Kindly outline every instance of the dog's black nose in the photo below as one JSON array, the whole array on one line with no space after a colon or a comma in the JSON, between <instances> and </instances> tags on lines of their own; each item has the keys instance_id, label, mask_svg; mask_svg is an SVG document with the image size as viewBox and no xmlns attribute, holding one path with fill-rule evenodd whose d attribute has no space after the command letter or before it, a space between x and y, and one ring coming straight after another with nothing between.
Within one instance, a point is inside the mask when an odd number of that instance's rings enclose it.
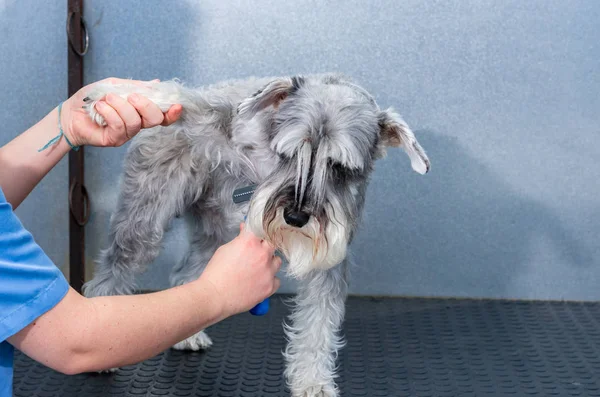
<instances>
[{"instance_id":1,"label":"dog's black nose","mask_svg":"<svg viewBox=\"0 0 600 397\"><path fill-rule=\"evenodd\" d=\"M288 225L300 228L307 224L309 220L310 215L302 211L298 211L289 209L284 210L284 220Z\"/></svg>"}]
</instances>

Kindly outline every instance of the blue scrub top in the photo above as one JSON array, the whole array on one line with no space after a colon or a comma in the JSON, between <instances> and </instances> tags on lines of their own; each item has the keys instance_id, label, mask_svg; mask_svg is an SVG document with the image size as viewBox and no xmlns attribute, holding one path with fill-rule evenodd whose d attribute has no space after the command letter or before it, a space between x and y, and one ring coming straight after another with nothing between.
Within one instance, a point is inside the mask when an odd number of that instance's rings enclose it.
<instances>
[{"instance_id":1,"label":"blue scrub top","mask_svg":"<svg viewBox=\"0 0 600 397\"><path fill-rule=\"evenodd\" d=\"M69 286L62 272L58 269L37 244L32 236L23 226L12 210L11 205L7 202L3 193L0 188L0 397L12 397L13 365L13 347L7 343L6 339L23 329L37 318L55 306L67 293Z\"/></svg>"}]
</instances>

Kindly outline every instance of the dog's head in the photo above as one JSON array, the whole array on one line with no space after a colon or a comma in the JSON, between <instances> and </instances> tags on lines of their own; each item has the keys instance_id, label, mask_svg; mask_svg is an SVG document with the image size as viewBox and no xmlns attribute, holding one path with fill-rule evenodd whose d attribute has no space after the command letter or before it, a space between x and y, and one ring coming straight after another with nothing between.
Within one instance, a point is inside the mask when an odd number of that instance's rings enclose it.
<instances>
[{"instance_id":1,"label":"dog's head","mask_svg":"<svg viewBox=\"0 0 600 397\"><path fill-rule=\"evenodd\" d=\"M327 269L340 263L344 258L362 212L367 184L376 160L384 156L388 147L401 147L408 154L413 169L420 174L426 173L430 166L429 159L410 129L399 115L390 110L380 110L371 95L362 88L339 76L323 76L283 78L274 80L254 95L241 103L238 108L238 117L248 120L260 114L263 119L261 137L277 160L276 168L257 189L250 204L247 220L249 230L274 244L289 261L290 275L301 278L314 269Z\"/></svg>"}]
</instances>

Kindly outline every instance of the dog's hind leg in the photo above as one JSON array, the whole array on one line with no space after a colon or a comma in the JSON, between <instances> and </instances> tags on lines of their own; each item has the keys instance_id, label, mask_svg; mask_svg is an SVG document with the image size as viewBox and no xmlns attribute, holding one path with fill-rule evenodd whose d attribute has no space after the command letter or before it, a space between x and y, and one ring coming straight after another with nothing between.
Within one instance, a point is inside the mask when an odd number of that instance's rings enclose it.
<instances>
[{"instance_id":1,"label":"dog's hind leg","mask_svg":"<svg viewBox=\"0 0 600 397\"><path fill-rule=\"evenodd\" d=\"M334 380L337 354L338 350L343 346L343 340L339 334L345 312L345 301L347 293L346 260L341 264L326 271L314 271L300 284L297 294L294 299L295 307L290 317L292 324L284 326L288 342L284 355L287 363L285 375L293 397L334 397L338 395L338 390Z\"/></svg>"},{"instance_id":2,"label":"dog's hind leg","mask_svg":"<svg viewBox=\"0 0 600 397\"><path fill-rule=\"evenodd\" d=\"M183 212L193 193L189 192L189 186L202 184L192 178L190 154L184 150L185 144L174 139L165 142L171 131L160 131L158 135L148 135L133 142L126 159L120 195L116 211L111 218L109 233L109 244L107 249L103 251L96 265L93 278L84 285L84 293L87 297L131 294L135 288L135 275L145 269L146 265L156 258L165 229L171 219L177 214Z\"/></svg>"}]
</instances>

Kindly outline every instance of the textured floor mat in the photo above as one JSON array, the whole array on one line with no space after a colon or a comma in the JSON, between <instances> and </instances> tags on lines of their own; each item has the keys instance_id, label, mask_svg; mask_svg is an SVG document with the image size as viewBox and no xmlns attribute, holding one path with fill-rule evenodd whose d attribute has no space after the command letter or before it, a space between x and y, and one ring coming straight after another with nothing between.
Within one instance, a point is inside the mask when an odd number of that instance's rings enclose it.
<instances>
[{"instance_id":1,"label":"textured floor mat","mask_svg":"<svg viewBox=\"0 0 600 397\"><path fill-rule=\"evenodd\" d=\"M600 304L426 299L388 299L350 298L343 331L348 345L339 353L339 383L342 396L409 396L413 397L512 396L600 396ZM277 296L273 299L271 311L264 317L254 317L248 314L239 315L208 329L215 345L207 352L187 353L170 350L138 365L126 367L111 375L89 374L65 376L50 370L19 354L16 359L14 395L19 397L42 396L147 396L252 397L290 396L282 378L283 364L281 353L285 344L281 323L288 309Z\"/></svg>"}]
</instances>

